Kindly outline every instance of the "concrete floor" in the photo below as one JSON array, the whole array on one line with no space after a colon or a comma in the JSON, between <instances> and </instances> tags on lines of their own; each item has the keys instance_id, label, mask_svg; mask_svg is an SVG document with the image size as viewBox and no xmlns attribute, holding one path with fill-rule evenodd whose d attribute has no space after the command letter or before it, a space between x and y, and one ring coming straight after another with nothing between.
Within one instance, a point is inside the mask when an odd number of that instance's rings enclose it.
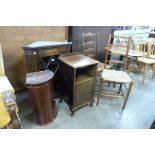
<instances>
[{"instance_id":1,"label":"concrete floor","mask_svg":"<svg viewBox=\"0 0 155 155\"><path fill-rule=\"evenodd\" d=\"M124 100L115 98L103 97L101 98L99 106L97 107L95 102L93 107L87 106L80 109L76 112L74 117L70 117L70 111L67 105L64 101L62 103L56 102L57 109L58 113L56 119L51 124L44 126L38 126L34 121L34 116L31 109L30 105L28 102L28 96L27 92L23 92L17 93L17 103L19 106L19 115L21 119L22 125L24 129L127 129L145 129L149 128L155 117L155 80L151 79L152 75L151 73L148 73L148 77L144 85L142 83L142 75L132 73L131 76L134 82L134 85L127 103L125 110L121 112L122 105ZM96 95L95 98L96 100Z\"/></svg>"}]
</instances>

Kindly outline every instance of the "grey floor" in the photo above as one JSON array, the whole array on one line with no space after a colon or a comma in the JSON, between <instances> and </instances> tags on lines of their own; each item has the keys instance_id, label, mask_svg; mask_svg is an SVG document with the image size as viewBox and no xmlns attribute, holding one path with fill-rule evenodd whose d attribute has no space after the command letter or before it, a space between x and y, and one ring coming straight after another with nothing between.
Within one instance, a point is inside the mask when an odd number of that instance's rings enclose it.
<instances>
[{"instance_id":1,"label":"grey floor","mask_svg":"<svg viewBox=\"0 0 155 155\"><path fill-rule=\"evenodd\" d=\"M123 104L123 100L114 98L104 97L101 98L99 106L97 107L95 102L93 107L87 106L80 109L76 112L74 117L70 117L70 111L67 105L64 101L61 103L58 102L58 98L56 104L58 113L56 118L53 122L48 125L44 126L40 126L35 123L33 114L28 100L28 96L27 92L21 92L16 94L17 98L17 103L19 106L19 116L20 116L23 128L28 129L139 129L145 129L149 128L152 122L155 117L155 80L152 79L152 74L148 72L148 77L143 86L142 81L142 75L133 73L130 75L134 83L134 85L127 103L125 110L122 113L121 109ZM96 95L95 98L96 101Z\"/></svg>"}]
</instances>

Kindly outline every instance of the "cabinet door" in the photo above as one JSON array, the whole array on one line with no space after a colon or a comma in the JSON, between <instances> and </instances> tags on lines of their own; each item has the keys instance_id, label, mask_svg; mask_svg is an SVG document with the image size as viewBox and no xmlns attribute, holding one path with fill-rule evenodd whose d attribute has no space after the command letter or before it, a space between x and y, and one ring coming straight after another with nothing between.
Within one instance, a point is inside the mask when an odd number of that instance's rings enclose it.
<instances>
[{"instance_id":1,"label":"cabinet door","mask_svg":"<svg viewBox=\"0 0 155 155\"><path fill-rule=\"evenodd\" d=\"M75 88L75 100L73 109L74 108L79 107L81 105L87 104L88 103L92 101L93 100L94 92L94 82L95 80L93 79L88 81L87 81L76 85Z\"/></svg>"}]
</instances>

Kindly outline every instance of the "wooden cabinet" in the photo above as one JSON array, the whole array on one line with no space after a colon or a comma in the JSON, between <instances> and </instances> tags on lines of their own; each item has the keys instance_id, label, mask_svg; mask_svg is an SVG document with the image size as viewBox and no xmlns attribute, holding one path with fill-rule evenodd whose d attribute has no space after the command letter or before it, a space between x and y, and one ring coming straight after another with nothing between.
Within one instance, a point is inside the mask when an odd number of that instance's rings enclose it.
<instances>
[{"instance_id":1,"label":"wooden cabinet","mask_svg":"<svg viewBox=\"0 0 155 155\"><path fill-rule=\"evenodd\" d=\"M42 125L46 125L50 123L51 122L53 122L56 117L57 113L54 97L53 85L53 81L54 73L50 71L46 70L48 71L35 72L31 73L27 73L26 83L30 98L30 99L34 114L35 114L35 120L37 124Z\"/></svg>"},{"instance_id":2,"label":"wooden cabinet","mask_svg":"<svg viewBox=\"0 0 155 155\"><path fill-rule=\"evenodd\" d=\"M75 110L87 104L88 104L92 105L94 100L94 92L95 82L95 78L97 67L98 61L88 57L81 54L72 54L62 57L59 58L60 60L59 75L61 75L61 86L64 88L60 89L58 89L62 91L64 89L65 94L62 95L66 96L64 95L68 96L65 98L67 103L68 103L69 107L72 112L71 115L74 115Z\"/></svg>"},{"instance_id":3,"label":"wooden cabinet","mask_svg":"<svg viewBox=\"0 0 155 155\"><path fill-rule=\"evenodd\" d=\"M43 41L38 41L31 44L24 46L23 47L23 48L25 52L26 61L27 67L28 72L34 72L41 71L41 64L42 58L54 56L58 56L58 55L70 52L70 50L71 42L59 42Z\"/></svg>"}]
</instances>

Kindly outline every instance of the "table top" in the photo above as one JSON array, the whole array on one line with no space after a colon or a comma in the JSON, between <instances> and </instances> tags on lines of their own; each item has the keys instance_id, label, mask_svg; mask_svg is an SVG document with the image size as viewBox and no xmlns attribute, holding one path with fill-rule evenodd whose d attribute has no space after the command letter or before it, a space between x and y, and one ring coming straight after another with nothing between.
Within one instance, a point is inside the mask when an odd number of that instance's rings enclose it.
<instances>
[{"instance_id":1,"label":"table top","mask_svg":"<svg viewBox=\"0 0 155 155\"><path fill-rule=\"evenodd\" d=\"M112 53L122 55L126 55L126 47L112 47L108 49L112 52ZM135 50L133 49L129 49L129 51L128 56L137 57L142 57L144 54L144 52Z\"/></svg>"},{"instance_id":2,"label":"table top","mask_svg":"<svg viewBox=\"0 0 155 155\"><path fill-rule=\"evenodd\" d=\"M80 68L96 64L100 63L98 61L93 59L81 54L76 54L78 55L73 55L59 58L61 61L70 66L76 69L76 68Z\"/></svg>"},{"instance_id":3,"label":"table top","mask_svg":"<svg viewBox=\"0 0 155 155\"><path fill-rule=\"evenodd\" d=\"M53 78L54 74L52 71L46 70L44 71L43 71L28 73L26 75L26 84L38 84L46 82L51 79Z\"/></svg>"},{"instance_id":4,"label":"table top","mask_svg":"<svg viewBox=\"0 0 155 155\"><path fill-rule=\"evenodd\" d=\"M42 48L55 47L63 46L70 45L73 43L71 42L61 42L47 41L38 41L34 42L30 44L23 46L24 49L38 49Z\"/></svg>"},{"instance_id":5,"label":"table top","mask_svg":"<svg viewBox=\"0 0 155 155\"><path fill-rule=\"evenodd\" d=\"M134 57L143 57L144 53L144 52L131 49L129 49L129 51L128 55Z\"/></svg>"}]
</instances>

